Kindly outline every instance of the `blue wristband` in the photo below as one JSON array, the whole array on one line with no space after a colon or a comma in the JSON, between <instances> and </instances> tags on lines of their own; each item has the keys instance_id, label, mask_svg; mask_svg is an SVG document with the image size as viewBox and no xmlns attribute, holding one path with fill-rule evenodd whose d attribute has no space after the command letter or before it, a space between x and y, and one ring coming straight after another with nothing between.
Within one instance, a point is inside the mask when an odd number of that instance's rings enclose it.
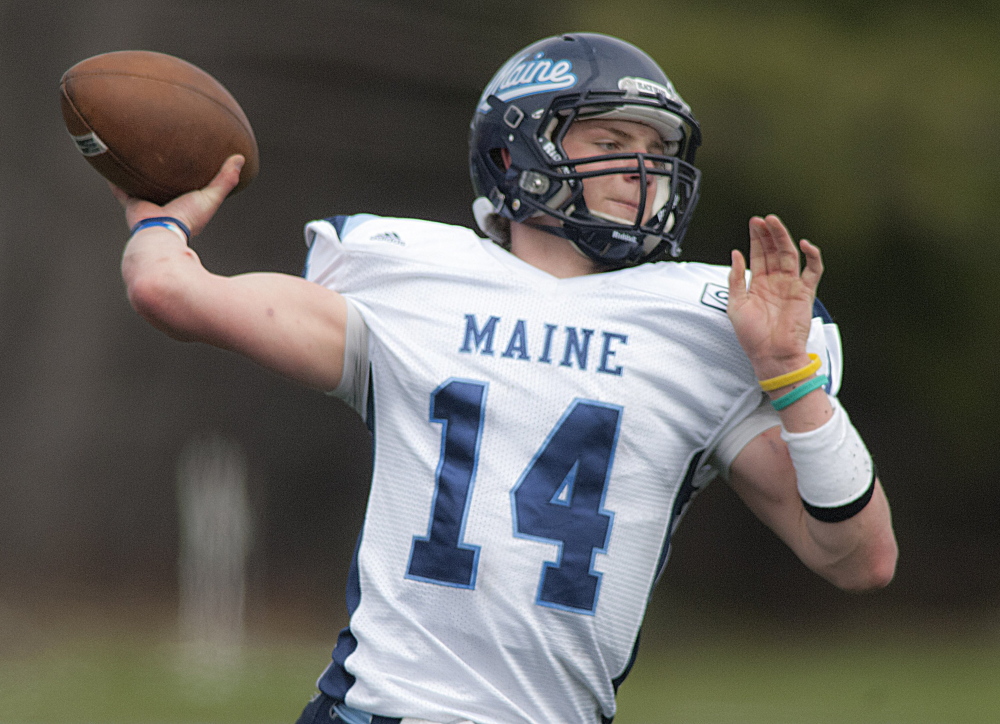
<instances>
[{"instance_id":1,"label":"blue wristband","mask_svg":"<svg viewBox=\"0 0 1000 724\"><path fill-rule=\"evenodd\" d=\"M173 217L151 217L142 220L132 227L130 232L130 236L143 229L154 226L161 226L167 228L173 227L178 230L182 231L186 238L186 242L190 242L191 234L190 229L181 221Z\"/></svg>"},{"instance_id":2,"label":"blue wristband","mask_svg":"<svg viewBox=\"0 0 1000 724\"><path fill-rule=\"evenodd\" d=\"M780 411L786 408L806 395L814 390L824 386L829 382L829 378L825 375L819 375L797 387L784 395L770 402L775 410Z\"/></svg>"}]
</instances>

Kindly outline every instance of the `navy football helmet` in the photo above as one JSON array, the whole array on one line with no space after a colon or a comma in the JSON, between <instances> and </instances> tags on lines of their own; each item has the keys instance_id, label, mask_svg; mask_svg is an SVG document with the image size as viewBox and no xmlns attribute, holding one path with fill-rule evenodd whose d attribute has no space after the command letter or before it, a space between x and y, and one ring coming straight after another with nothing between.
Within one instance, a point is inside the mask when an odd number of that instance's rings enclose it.
<instances>
[{"instance_id":1,"label":"navy football helmet","mask_svg":"<svg viewBox=\"0 0 1000 724\"><path fill-rule=\"evenodd\" d=\"M701 139L699 125L660 67L647 54L627 42L602 34L574 33L543 39L515 54L494 76L481 96L470 127L470 170L477 199L472 208L482 230L499 243L509 242L509 221L523 222L544 213L562 223L537 227L573 242L586 255L603 264L619 267L655 260L669 253L676 257L699 195L700 173L692 164ZM656 130L663 140L664 154L618 153L569 160L561 142L573 120L594 118L640 122ZM624 219L588 209L583 194L583 180L592 176L623 173L638 177L641 194L635 219ZM603 170L577 170L577 165L612 160L618 162ZM652 215L643 222L645 208L652 208ZM652 205L647 206L647 193L653 193Z\"/></svg>"}]
</instances>

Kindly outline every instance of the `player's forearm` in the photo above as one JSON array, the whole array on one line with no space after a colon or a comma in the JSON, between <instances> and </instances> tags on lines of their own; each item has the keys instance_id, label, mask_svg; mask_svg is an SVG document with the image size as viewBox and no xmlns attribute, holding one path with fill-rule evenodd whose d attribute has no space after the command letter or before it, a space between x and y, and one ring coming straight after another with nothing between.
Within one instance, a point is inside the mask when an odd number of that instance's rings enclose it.
<instances>
[{"instance_id":1,"label":"player's forearm","mask_svg":"<svg viewBox=\"0 0 1000 724\"><path fill-rule=\"evenodd\" d=\"M197 339L192 296L192 278L199 274L207 274L197 256L177 234L163 227L151 227L137 232L128 242L122 258L122 273L129 301L135 311L153 326L178 340L191 341Z\"/></svg>"},{"instance_id":2,"label":"player's forearm","mask_svg":"<svg viewBox=\"0 0 1000 724\"><path fill-rule=\"evenodd\" d=\"M122 272L131 306L153 326L179 341L197 341L238 353L277 373L308 386L327 391L336 388L342 376L347 311L345 301L334 292L299 277L275 273L254 273L225 277L209 272L180 236L161 226L138 231L130 240L123 255Z\"/></svg>"},{"instance_id":3,"label":"player's forearm","mask_svg":"<svg viewBox=\"0 0 1000 724\"><path fill-rule=\"evenodd\" d=\"M812 552L804 557L811 568L835 585L845 590L862 591L886 586L893 578L898 554L898 550L892 527L890 510L881 484L876 479L871 499L861 511L849 519L834 524L818 520L802 510L804 534L807 539L803 548Z\"/></svg>"},{"instance_id":4,"label":"player's forearm","mask_svg":"<svg viewBox=\"0 0 1000 724\"><path fill-rule=\"evenodd\" d=\"M835 412L824 425L802 432L792 432L779 427L771 428L746 445L730 467L730 483L747 505L789 545L808 567L839 587L850 590L863 590L886 585L893 576L897 554L888 503L880 484L875 477L870 455L840 404L820 392Z\"/></svg>"}]
</instances>

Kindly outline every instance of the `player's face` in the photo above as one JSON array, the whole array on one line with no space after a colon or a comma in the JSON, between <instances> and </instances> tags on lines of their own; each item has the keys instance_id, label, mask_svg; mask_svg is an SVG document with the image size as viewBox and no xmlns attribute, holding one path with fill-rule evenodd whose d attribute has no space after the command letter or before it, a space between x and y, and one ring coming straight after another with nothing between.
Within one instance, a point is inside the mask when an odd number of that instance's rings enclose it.
<instances>
[{"instance_id":1,"label":"player's face","mask_svg":"<svg viewBox=\"0 0 1000 724\"><path fill-rule=\"evenodd\" d=\"M643 153L664 154L664 144L658 133L648 126L633 121L592 119L575 121L563 138L562 145L569 158L576 159L615 153ZM639 212L640 194L640 177L638 173L623 173L591 177L584 180L584 195L588 209L596 215L633 225ZM657 183L667 183L665 177L650 175L646 177L645 207L642 211L642 221L646 222L655 210L653 206ZM626 158L576 165L577 171L583 172L627 166L629 162ZM647 167L654 167L654 161L647 161Z\"/></svg>"}]
</instances>

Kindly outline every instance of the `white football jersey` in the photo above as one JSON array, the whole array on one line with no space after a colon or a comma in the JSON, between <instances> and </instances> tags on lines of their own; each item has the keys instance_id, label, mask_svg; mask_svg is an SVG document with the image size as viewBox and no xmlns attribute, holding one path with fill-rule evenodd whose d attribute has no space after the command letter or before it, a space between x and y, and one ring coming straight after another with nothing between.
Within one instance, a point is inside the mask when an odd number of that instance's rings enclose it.
<instances>
[{"instance_id":1,"label":"white football jersey","mask_svg":"<svg viewBox=\"0 0 1000 724\"><path fill-rule=\"evenodd\" d=\"M319 688L350 706L387 716L487 724L587 724L609 719L615 712L615 689L628 672L650 591L665 563L672 531L692 498L739 450L716 456L720 443L761 410L762 392L725 314L728 269L704 264L667 262L561 280L539 270L465 228L424 221L360 215L311 222L305 230L310 249L306 277L351 299L366 324L370 382L366 413L374 438L374 470L368 507L349 582L350 625L342 633ZM817 318L808 348L820 354L834 395L840 379L840 348L835 326ZM773 413L749 435L778 422Z\"/></svg>"}]
</instances>

